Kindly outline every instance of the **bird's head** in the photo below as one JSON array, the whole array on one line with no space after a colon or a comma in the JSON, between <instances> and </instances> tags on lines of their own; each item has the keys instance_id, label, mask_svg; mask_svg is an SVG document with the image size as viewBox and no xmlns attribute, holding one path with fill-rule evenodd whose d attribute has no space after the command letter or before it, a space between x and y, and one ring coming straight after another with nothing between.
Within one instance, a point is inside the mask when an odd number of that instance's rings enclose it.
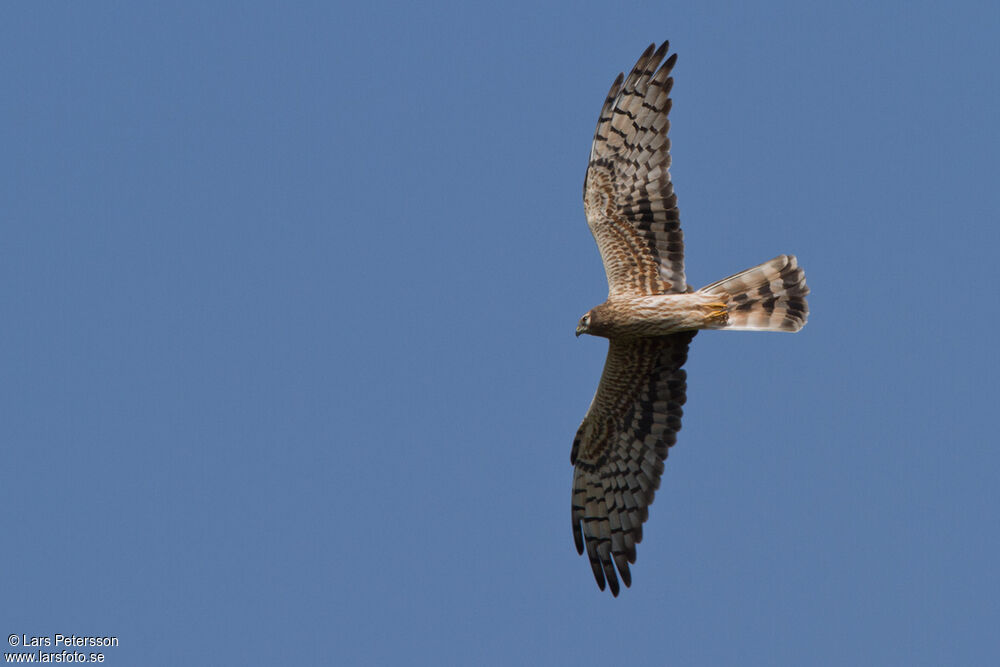
<instances>
[{"instance_id":1,"label":"bird's head","mask_svg":"<svg viewBox=\"0 0 1000 667\"><path fill-rule=\"evenodd\" d=\"M606 303L589 310L579 321L576 330L577 337L584 333L597 336L602 336L606 337L608 334L608 327L610 315L606 307Z\"/></svg>"}]
</instances>

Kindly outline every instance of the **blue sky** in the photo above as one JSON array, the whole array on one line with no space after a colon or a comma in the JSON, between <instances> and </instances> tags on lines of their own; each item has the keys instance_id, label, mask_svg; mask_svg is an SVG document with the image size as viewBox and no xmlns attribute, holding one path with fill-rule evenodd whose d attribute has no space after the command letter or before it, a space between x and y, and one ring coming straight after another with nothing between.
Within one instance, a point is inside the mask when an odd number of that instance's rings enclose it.
<instances>
[{"instance_id":1,"label":"blue sky","mask_svg":"<svg viewBox=\"0 0 1000 667\"><path fill-rule=\"evenodd\" d=\"M1 16L0 178L0 438L3 470L0 632L118 636L105 664L523 664L846 665L994 664L1000 654L1000 561L996 259L1000 250L1000 5L990 2L573 3L468 4L26 3L5 6ZM604 273L584 220L580 193L590 140L606 89L649 43L667 38L676 50L672 169L687 241L688 279L698 287L784 252L797 254L812 289L810 324L798 335L703 332L692 345L684 426L665 471L628 589L617 599L598 591L571 537L569 448L604 365L605 341L573 335L577 318L607 295Z\"/></svg>"}]
</instances>

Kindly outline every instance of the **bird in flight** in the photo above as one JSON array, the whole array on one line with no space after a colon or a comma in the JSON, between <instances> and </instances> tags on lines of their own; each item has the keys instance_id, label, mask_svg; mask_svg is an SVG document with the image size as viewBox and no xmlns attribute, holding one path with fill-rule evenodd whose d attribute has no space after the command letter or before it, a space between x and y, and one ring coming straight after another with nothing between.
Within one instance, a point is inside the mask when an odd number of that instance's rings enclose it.
<instances>
[{"instance_id":1,"label":"bird in flight","mask_svg":"<svg viewBox=\"0 0 1000 667\"><path fill-rule=\"evenodd\" d=\"M670 447L676 443L686 396L685 363L690 342L699 329L716 329L796 332L805 325L808 313L806 279L794 256L783 255L697 290L686 284L683 237L670 173L669 111L676 53L665 60L668 42L648 46L628 76L617 75L601 111L593 141L583 192L587 223L597 243L609 284L608 299L582 316L575 332L609 338L608 357L594 398L575 436L570 457L574 468L572 495L572 526L577 552L587 552L598 587L619 594L619 578L629 587L636 550Z\"/></svg>"}]
</instances>

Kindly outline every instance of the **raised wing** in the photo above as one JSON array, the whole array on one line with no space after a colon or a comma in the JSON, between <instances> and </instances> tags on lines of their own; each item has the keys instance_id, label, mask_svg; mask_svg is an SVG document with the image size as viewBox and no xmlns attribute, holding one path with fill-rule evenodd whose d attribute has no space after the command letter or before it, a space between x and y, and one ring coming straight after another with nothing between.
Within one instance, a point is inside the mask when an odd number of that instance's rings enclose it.
<instances>
[{"instance_id":1,"label":"raised wing","mask_svg":"<svg viewBox=\"0 0 1000 667\"><path fill-rule=\"evenodd\" d=\"M572 522L576 548L582 555L585 545L598 586L604 591L606 580L615 596L619 593L618 572L627 587L631 582L629 564L636 560L635 545L642 540L642 527L659 484L668 450L676 441L676 434L681 428L682 407L686 400L686 374L682 367L687 358L688 346L696 332L690 331L661 337L610 341L608 355L598 390L574 440L570 461L575 465L572 499Z\"/></svg>"},{"instance_id":2,"label":"raised wing","mask_svg":"<svg viewBox=\"0 0 1000 667\"><path fill-rule=\"evenodd\" d=\"M688 291L684 270L683 236L669 171L670 162L669 113L671 106L670 92L673 82L670 74L677 57L675 53L660 66L669 46L665 41L654 53L654 44L647 47L626 80L620 73L613 84L601 112L594 138L584 189L584 203L588 224L600 250L608 280L610 294L658 294Z\"/></svg>"}]
</instances>

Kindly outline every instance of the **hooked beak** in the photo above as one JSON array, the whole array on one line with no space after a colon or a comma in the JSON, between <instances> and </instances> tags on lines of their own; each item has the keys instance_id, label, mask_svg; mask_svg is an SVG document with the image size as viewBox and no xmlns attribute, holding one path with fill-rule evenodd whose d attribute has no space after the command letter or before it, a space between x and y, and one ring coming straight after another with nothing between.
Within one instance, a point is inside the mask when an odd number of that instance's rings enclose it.
<instances>
[{"instance_id":1,"label":"hooked beak","mask_svg":"<svg viewBox=\"0 0 1000 667\"><path fill-rule=\"evenodd\" d=\"M575 334L577 338L583 333L584 333L582 326L577 326Z\"/></svg>"}]
</instances>

